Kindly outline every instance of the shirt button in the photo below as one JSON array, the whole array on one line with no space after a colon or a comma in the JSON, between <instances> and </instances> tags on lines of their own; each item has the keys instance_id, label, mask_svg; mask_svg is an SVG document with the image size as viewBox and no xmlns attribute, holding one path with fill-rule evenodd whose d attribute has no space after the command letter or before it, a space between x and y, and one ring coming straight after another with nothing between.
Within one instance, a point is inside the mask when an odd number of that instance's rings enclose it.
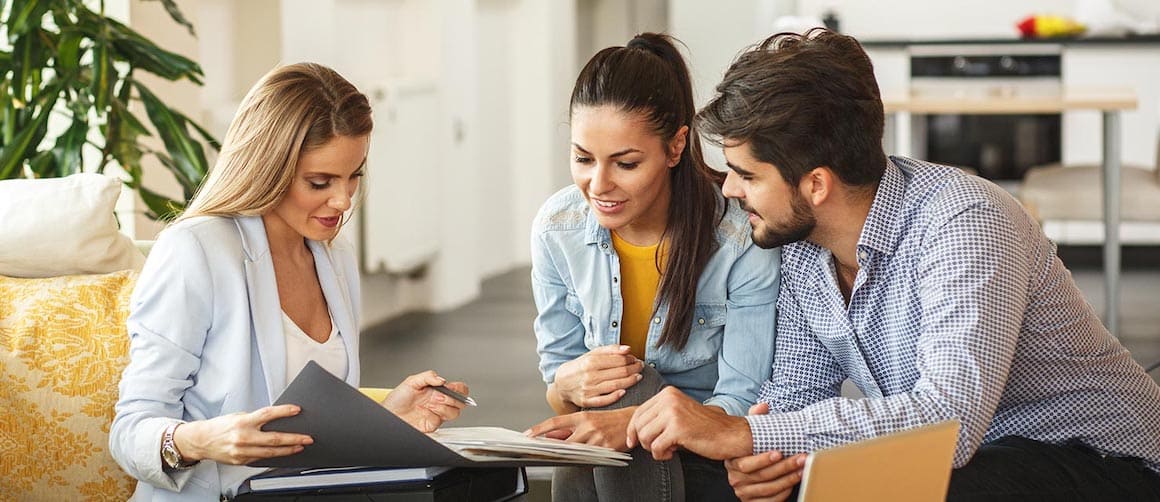
<instances>
[{"instance_id":1,"label":"shirt button","mask_svg":"<svg viewBox=\"0 0 1160 502\"><path fill-rule=\"evenodd\" d=\"M656 367L656 363L654 362L649 362L648 364L651 368L655 368Z\"/></svg>"},{"instance_id":2,"label":"shirt button","mask_svg":"<svg viewBox=\"0 0 1160 502\"><path fill-rule=\"evenodd\" d=\"M865 251L859 251L859 253L858 254L860 259L865 260L868 258L868 253Z\"/></svg>"},{"instance_id":3,"label":"shirt button","mask_svg":"<svg viewBox=\"0 0 1160 502\"><path fill-rule=\"evenodd\" d=\"M618 282L618 278L617 277L613 277L612 279L614 283L617 283Z\"/></svg>"},{"instance_id":4,"label":"shirt button","mask_svg":"<svg viewBox=\"0 0 1160 502\"><path fill-rule=\"evenodd\" d=\"M602 249L606 249L608 248L608 244L606 243L602 243L601 245Z\"/></svg>"},{"instance_id":5,"label":"shirt button","mask_svg":"<svg viewBox=\"0 0 1160 502\"><path fill-rule=\"evenodd\" d=\"M705 323L705 319L703 318L699 318L697 322L698 322L699 325L704 325Z\"/></svg>"},{"instance_id":6,"label":"shirt button","mask_svg":"<svg viewBox=\"0 0 1160 502\"><path fill-rule=\"evenodd\" d=\"M653 320L654 324L660 324L661 320L661 318L659 317L655 317Z\"/></svg>"},{"instance_id":7,"label":"shirt button","mask_svg":"<svg viewBox=\"0 0 1160 502\"><path fill-rule=\"evenodd\" d=\"M612 321L611 324L612 327L614 328L618 327L618 322L616 321Z\"/></svg>"}]
</instances>

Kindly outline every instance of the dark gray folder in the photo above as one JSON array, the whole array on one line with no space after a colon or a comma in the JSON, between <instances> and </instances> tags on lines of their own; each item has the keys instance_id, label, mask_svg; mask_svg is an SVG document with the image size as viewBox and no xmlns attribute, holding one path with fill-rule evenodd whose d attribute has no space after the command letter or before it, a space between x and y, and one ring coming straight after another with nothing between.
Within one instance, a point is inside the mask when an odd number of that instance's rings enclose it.
<instances>
[{"instance_id":1,"label":"dark gray folder","mask_svg":"<svg viewBox=\"0 0 1160 502\"><path fill-rule=\"evenodd\" d=\"M491 467L547 465L569 465L563 463L535 459L476 462L463 457L416 429L371 399L311 361L296 377L273 404L297 404L302 411L296 416L272 420L262 430L309 434L315 441L298 454L261 460L248 465L263 467L322 467L367 466L402 467L427 466L458 466Z\"/></svg>"}]
</instances>

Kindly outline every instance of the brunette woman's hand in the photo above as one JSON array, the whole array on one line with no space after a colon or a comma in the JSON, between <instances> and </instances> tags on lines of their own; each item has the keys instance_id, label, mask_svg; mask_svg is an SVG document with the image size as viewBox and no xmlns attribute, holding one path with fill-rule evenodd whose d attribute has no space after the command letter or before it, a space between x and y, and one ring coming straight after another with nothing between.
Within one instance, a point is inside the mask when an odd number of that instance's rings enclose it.
<instances>
[{"instance_id":1,"label":"brunette woman's hand","mask_svg":"<svg viewBox=\"0 0 1160 502\"><path fill-rule=\"evenodd\" d=\"M445 384L447 388L468 396L468 386L461 382L447 382L433 371L429 370L408 377L388 394L382 405L417 429L423 432L432 432L444 423L457 417L465 404L441 393L431 387Z\"/></svg>"},{"instance_id":2,"label":"brunette woman's hand","mask_svg":"<svg viewBox=\"0 0 1160 502\"><path fill-rule=\"evenodd\" d=\"M611 345L597 348L579 357L560 366L548 391L556 394L562 402L571 404L578 408L600 408L614 403L624 395L627 389L641 380L642 376L643 363L631 354L628 345Z\"/></svg>"},{"instance_id":3,"label":"brunette woman's hand","mask_svg":"<svg viewBox=\"0 0 1160 502\"><path fill-rule=\"evenodd\" d=\"M185 461L212 460L221 464L242 465L266 458L286 456L301 452L305 446L313 443L312 437L303 434L261 431L261 427L274 419L297 415L301 409L295 405L268 406L249 413L235 413L204 420L189 422L178 426L173 436L177 447Z\"/></svg>"}]
</instances>

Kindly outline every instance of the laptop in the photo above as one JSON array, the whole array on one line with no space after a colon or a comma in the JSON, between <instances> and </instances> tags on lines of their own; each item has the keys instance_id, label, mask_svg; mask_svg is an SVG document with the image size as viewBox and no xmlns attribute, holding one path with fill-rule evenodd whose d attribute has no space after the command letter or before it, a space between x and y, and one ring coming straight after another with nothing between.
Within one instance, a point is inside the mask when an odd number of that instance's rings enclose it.
<instances>
[{"instance_id":1,"label":"laptop","mask_svg":"<svg viewBox=\"0 0 1160 502\"><path fill-rule=\"evenodd\" d=\"M960 425L957 420L949 420L884 436L814 452L807 457L798 502L878 501L909 502L943 501L946 497Z\"/></svg>"}]
</instances>

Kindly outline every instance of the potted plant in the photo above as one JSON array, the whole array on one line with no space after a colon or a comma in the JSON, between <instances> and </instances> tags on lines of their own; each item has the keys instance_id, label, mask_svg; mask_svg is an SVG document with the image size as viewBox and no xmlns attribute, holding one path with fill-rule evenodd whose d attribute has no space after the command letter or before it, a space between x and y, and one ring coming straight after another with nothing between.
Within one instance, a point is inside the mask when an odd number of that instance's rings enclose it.
<instances>
[{"instance_id":1,"label":"potted plant","mask_svg":"<svg viewBox=\"0 0 1160 502\"><path fill-rule=\"evenodd\" d=\"M202 142L219 149L217 141L203 128L159 99L134 76L144 71L172 81L184 79L201 86L203 73L197 62L161 48L127 26L105 15L103 0L95 11L82 0L0 0L0 31L8 46L0 45L0 173L0 179L65 176L82 170L86 162L102 173L111 164L119 165L129 178L124 182L139 193L151 218L163 220L184 208L209 168ZM183 189L183 200L171 200L142 185L141 158L153 155L172 173ZM172 0L160 0L172 19L194 34L193 27ZM164 152L149 148L140 140L155 134L163 141ZM129 109L134 100L142 103L151 129Z\"/></svg>"}]
</instances>

